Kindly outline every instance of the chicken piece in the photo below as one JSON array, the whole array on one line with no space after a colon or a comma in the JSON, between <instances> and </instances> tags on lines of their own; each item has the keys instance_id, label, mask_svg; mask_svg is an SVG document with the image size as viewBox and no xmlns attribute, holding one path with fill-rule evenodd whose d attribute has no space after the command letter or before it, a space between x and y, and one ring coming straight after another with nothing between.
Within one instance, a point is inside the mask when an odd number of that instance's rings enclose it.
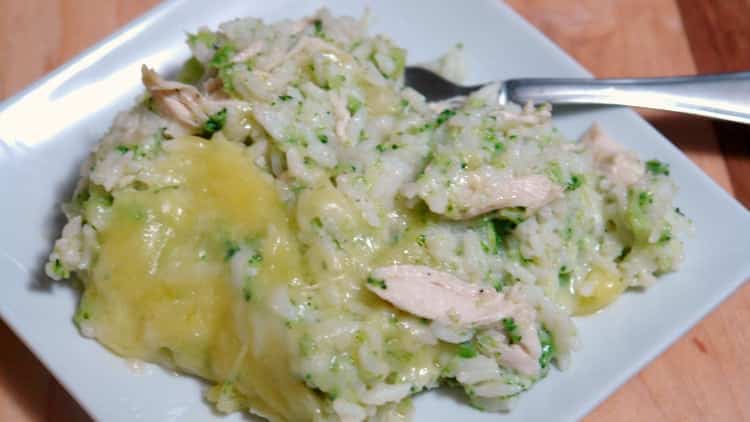
<instances>
[{"instance_id":1,"label":"chicken piece","mask_svg":"<svg viewBox=\"0 0 750 422\"><path fill-rule=\"evenodd\" d=\"M563 188L544 175L532 175L520 177L501 177L491 172L478 171L468 174L465 185L462 189L457 189L452 199L457 206L452 212L446 213L446 216L452 219L459 220L472 218L495 210L512 207L524 207L528 210L535 210L562 196ZM438 211L430 207L433 212Z\"/></svg>"},{"instance_id":2,"label":"chicken piece","mask_svg":"<svg viewBox=\"0 0 750 422\"><path fill-rule=\"evenodd\" d=\"M497 349L498 355L498 363L502 366L512 368L525 375L530 376L538 375L540 368L538 360L540 357L531 355L531 354L519 345L512 345L500 344Z\"/></svg>"},{"instance_id":3,"label":"chicken piece","mask_svg":"<svg viewBox=\"0 0 750 422\"><path fill-rule=\"evenodd\" d=\"M193 130L198 128L209 118L203 108L204 98L196 88L190 85L174 81L167 81L160 77L156 72L144 65L142 68L142 80L144 85L150 93L160 112L174 119L183 125Z\"/></svg>"},{"instance_id":4,"label":"chicken piece","mask_svg":"<svg viewBox=\"0 0 750 422\"><path fill-rule=\"evenodd\" d=\"M645 171L643 164L633 152L627 150L604 132L598 124L594 124L581 136L581 141L585 146L591 150L594 161L598 169L602 172L612 181L626 186L630 186L636 182L644 175Z\"/></svg>"},{"instance_id":5,"label":"chicken piece","mask_svg":"<svg viewBox=\"0 0 750 422\"><path fill-rule=\"evenodd\" d=\"M510 301L503 293L498 293L493 289L481 288L461 280L454 276L425 266L407 265L396 265L375 269L368 280L367 287L378 296L400 309L417 316L455 327L487 327L498 337L497 342L502 358L498 361L505 366L513 368L526 375L536 375L539 371L538 359L541 354L541 347L536 328L536 312L532 305ZM513 318L521 336L519 344L506 344L500 322L506 318Z\"/></svg>"},{"instance_id":6,"label":"chicken piece","mask_svg":"<svg viewBox=\"0 0 750 422\"><path fill-rule=\"evenodd\" d=\"M330 100L332 104L336 122L335 127L335 132L337 137L342 144L346 143L346 131L351 120L351 116L346 106L346 101L340 96L332 92L330 94Z\"/></svg>"},{"instance_id":7,"label":"chicken piece","mask_svg":"<svg viewBox=\"0 0 750 422\"><path fill-rule=\"evenodd\" d=\"M461 280L450 274L424 266L410 265L396 265L375 269L368 280L368 288L380 297L400 309L423 318L434 320L447 325L466 327L488 325L496 322L515 313L526 305L509 302L502 293L498 293L493 289L481 288ZM528 310L533 313L533 309Z\"/></svg>"}]
</instances>

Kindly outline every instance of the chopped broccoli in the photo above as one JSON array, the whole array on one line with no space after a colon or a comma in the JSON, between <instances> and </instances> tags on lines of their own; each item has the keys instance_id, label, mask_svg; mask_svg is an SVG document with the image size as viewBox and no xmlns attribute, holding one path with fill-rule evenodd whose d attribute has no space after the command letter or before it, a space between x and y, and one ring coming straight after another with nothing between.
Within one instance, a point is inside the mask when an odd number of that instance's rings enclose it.
<instances>
[{"instance_id":1,"label":"chopped broccoli","mask_svg":"<svg viewBox=\"0 0 750 422\"><path fill-rule=\"evenodd\" d=\"M542 370L546 370L551 362L551 361L554 356L556 351L554 345L553 337L551 333L543 325L539 331L539 338L541 345L542 350L539 359L539 363Z\"/></svg>"},{"instance_id":2,"label":"chopped broccoli","mask_svg":"<svg viewBox=\"0 0 750 422\"><path fill-rule=\"evenodd\" d=\"M642 208L653 203L653 195L651 192L643 191L638 194L638 205Z\"/></svg>"},{"instance_id":3,"label":"chopped broccoli","mask_svg":"<svg viewBox=\"0 0 750 422\"><path fill-rule=\"evenodd\" d=\"M217 38L215 33L210 32L206 31L202 31L195 34L188 34L188 44L191 46L195 46L195 44L199 42L207 46L211 46L215 43Z\"/></svg>"},{"instance_id":4,"label":"chopped broccoli","mask_svg":"<svg viewBox=\"0 0 750 422\"><path fill-rule=\"evenodd\" d=\"M513 317L508 317L501 320L504 330L510 344L516 344L520 342L522 338L519 332L519 329Z\"/></svg>"},{"instance_id":5,"label":"chopped broccoli","mask_svg":"<svg viewBox=\"0 0 750 422\"><path fill-rule=\"evenodd\" d=\"M230 44L227 44L218 49L209 63L210 67L217 69L220 80L221 79L224 90L230 94L234 93L234 88L232 76L234 64L232 60L235 54L235 50L234 46Z\"/></svg>"},{"instance_id":6,"label":"chopped broccoli","mask_svg":"<svg viewBox=\"0 0 750 422\"><path fill-rule=\"evenodd\" d=\"M444 109L438 116L435 123L435 126L438 127L440 126L452 117L456 115L456 111L451 109Z\"/></svg>"},{"instance_id":7,"label":"chopped broccoli","mask_svg":"<svg viewBox=\"0 0 750 422\"><path fill-rule=\"evenodd\" d=\"M323 29L323 24L321 20L317 19L313 21L314 31L314 35L320 37L324 36Z\"/></svg>"},{"instance_id":8,"label":"chopped broccoli","mask_svg":"<svg viewBox=\"0 0 750 422\"><path fill-rule=\"evenodd\" d=\"M565 286L569 285L571 278L572 270L567 267L568 266L562 265L564 266L561 266L558 273L558 277L559 285L561 286Z\"/></svg>"},{"instance_id":9,"label":"chopped broccoli","mask_svg":"<svg viewBox=\"0 0 750 422\"><path fill-rule=\"evenodd\" d=\"M659 243L664 243L669 242L672 238L672 233L671 228L668 224L662 231L659 239L658 240Z\"/></svg>"},{"instance_id":10,"label":"chopped broccoli","mask_svg":"<svg viewBox=\"0 0 750 422\"><path fill-rule=\"evenodd\" d=\"M253 294L252 296L252 291L249 285L250 280L246 280L246 281L242 289L243 297L246 302L250 302L252 300Z\"/></svg>"},{"instance_id":11,"label":"chopped broccoli","mask_svg":"<svg viewBox=\"0 0 750 422\"><path fill-rule=\"evenodd\" d=\"M362 104L362 102L357 98L353 96L349 96L348 99L347 104L347 108L351 115L354 115L361 108Z\"/></svg>"},{"instance_id":12,"label":"chopped broccoli","mask_svg":"<svg viewBox=\"0 0 750 422\"><path fill-rule=\"evenodd\" d=\"M632 250L631 246L625 246L622 250L620 254L616 257L614 261L618 263L623 261L628 255L631 251Z\"/></svg>"},{"instance_id":13,"label":"chopped broccoli","mask_svg":"<svg viewBox=\"0 0 750 422\"><path fill-rule=\"evenodd\" d=\"M201 80L204 74L205 70L202 64L194 57L190 57L183 65L178 76L178 80L184 83L189 84L194 84Z\"/></svg>"},{"instance_id":14,"label":"chopped broccoli","mask_svg":"<svg viewBox=\"0 0 750 422\"><path fill-rule=\"evenodd\" d=\"M367 279L367 284L369 284L373 286L378 287L384 290L388 289L387 288L387 285L384 279L379 279L369 276Z\"/></svg>"},{"instance_id":15,"label":"chopped broccoli","mask_svg":"<svg viewBox=\"0 0 750 422\"><path fill-rule=\"evenodd\" d=\"M493 255L497 254L499 249L498 244L499 239L497 238L502 238L503 232L498 233L495 219L486 220L483 226L485 237L480 243L483 250L486 253Z\"/></svg>"},{"instance_id":16,"label":"chopped broccoli","mask_svg":"<svg viewBox=\"0 0 750 422\"><path fill-rule=\"evenodd\" d=\"M496 292L501 292L503 289L505 285L504 281L500 279L497 279L492 281L492 285Z\"/></svg>"},{"instance_id":17,"label":"chopped broccoli","mask_svg":"<svg viewBox=\"0 0 750 422\"><path fill-rule=\"evenodd\" d=\"M459 344L457 350L457 355L462 358L469 359L467 358L472 358L478 355L478 353L475 347L472 342L468 341Z\"/></svg>"},{"instance_id":18,"label":"chopped broccoli","mask_svg":"<svg viewBox=\"0 0 750 422\"><path fill-rule=\"evenodd\" d=\"M572 174L569 181L566 185L566 191L573 191L579 188L584 182L584 176L579 174Z\"/></svg>"},{"instance_id":19,"label":"chopped broccoli","mask_svg":"<svg viewBox=\"0 0 750 422\"><path fill-rule=\"evenodd\" d=\"M220 131L224 126L226 122L227 114L227 108L222 108L221 110L214 114L209 117L203 125L202 128L201 136L206 138L210 138L214 133Z\"/></svg>"},{"instance_id":20,"label":"chopped broccoli","mask_svg":"<svg viewBox=\"0 0 750 422\"><path fill-rule=\"evenodd\" d=\"M651 222L647 213L647 208L653 201L652 193L645 191L638 191L631 189L628 192L628 201L626 209L626 221L629 227L632 231L637 241L647 241L651 230Z\"/></svg>"},{"instance_id":21,"label":"chopped broccoli","mask_svg":"<svg viewBox=\"0 0 750 422\"><path fill-rule=\"evenodd\" d=\"M230 44L226 44L217 50L209 63L213 67L219 69L232 64L232 59L235 53L235 48Z\"/></svg>"},{"instance_id":22,"label":"chopped broccoli","mask_svg":"<svg viewBox=\"0 0 750 422\"><path fill-rule=\"evenodd\" d=\"M226 252L225 255L225 261L229 261L240 249L240 247L235 243L229 240L228 239L225 243Z\"/></svg>"},{"instance_id":23,"label":"chopped broccoli","mask_svg":"<svg viewBox=\"0 0 750 422\"><path fill-rule=\"evenodd\" d=\"M646 169L653 175L663 175L668 176L670 173L669 164L661 162L657 160L653 159L646 162L645 165Z\"/></svg>"},{"instance_id":24,"label":"chopped broccoli","mask_svg":"<svg viewBox=\"0 0 750 422\"><path fill-rule=\"evenodd\" d=\"M70 276L70 272L63 265L59 259L55 259L52 266L52 272L56 275L63 279L67 278Z\"/></svg>"}]
</instances>

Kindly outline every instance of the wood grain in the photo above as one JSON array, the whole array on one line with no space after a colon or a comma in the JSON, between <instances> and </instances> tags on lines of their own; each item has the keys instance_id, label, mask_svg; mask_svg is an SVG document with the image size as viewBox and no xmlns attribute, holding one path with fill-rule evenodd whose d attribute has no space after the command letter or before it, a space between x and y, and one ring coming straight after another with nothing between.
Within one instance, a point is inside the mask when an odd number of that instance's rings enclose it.
<instances>
[{"instance_id":1,"label":"wood grain","mask_svg":"<svg viewBox=\"0 0 750 422\"><path fill-rule=\"evenodd\" d=\"M750 68L750 0L701 1L697 0L590 0L570 1L548 0L508 0L510 5L599 77L627 77L708 73ZM750 285L746 285L709 316L591 413L587 419L593 421L750 421L750 353ZM154 5L156 0L0 0L0 64L0 98L8 97ZM750 202L750 134L746 126L719 124L706 119L641 110L645 117L726 190L737 197L747 206ZM90 419L5 325L0 325L0 344L4 353L0 363L0 421L36 422L50 420L85 421Z\"/></svg>"},{"instance_id":2,"label":"wood grain","mask_svg":"<svg viewBox=\"0 0 750 422\"><path fill-rule=\"evenodd\" d=\"M617 1L586 0L574 2L560 2L552 0L509 0L511 5L598 77L666 76L750 69L750 51L745 50L750 43L748 1L645 0ZM746 353L750 336L750 285L745 285L727 301L601 405L587 419L593 421L741 421L750 419L750 359ZM641 111L646 119L686 153L693 161L730 193L735 194L748 206L747 198L738 188L746 189L750 179L747 126L711 122L707 119L650 111Z\"/></svg>"},{"instance_id":3,"label":"wood grain","mask_svg":"<svg viewBox=\"0 0 750 422\"><path fill-rule=\"evenodd\" d=\"M156 0L121 1L79 0L0 0L0 62L2 66L0 73L0 98L6 98L52 70L156 4ZM90 421L89 417L31 353L4 324L0 322L0 346L2 350L0 361L0 421L34 422L49 421L64 421L77 422Z\"/></svg>"},{"instance_id":4,"label":"wood grain","mask_svg":"<svg viewBox=\"0 0 750 422\"><path fill-rule=\"evenodd\" d=\"M715 73L725 71L735 71L750 70L750 5L750 0L732 0L699 2L687 0L679 0L678 4L680 12L685 23L686 33L698 71L702 73ZM735 195L746 207L750 206L750 161L750 126L723 122L714 122L713 126L718 137L730 174Z\"/></svg>"}]
</instances>

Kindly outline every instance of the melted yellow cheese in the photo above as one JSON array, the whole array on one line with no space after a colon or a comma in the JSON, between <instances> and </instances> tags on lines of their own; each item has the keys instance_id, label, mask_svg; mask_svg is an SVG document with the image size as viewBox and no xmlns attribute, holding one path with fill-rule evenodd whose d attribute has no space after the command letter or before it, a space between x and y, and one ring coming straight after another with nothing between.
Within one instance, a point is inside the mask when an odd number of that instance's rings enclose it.
<instances>
[{"instance_id":1,"label":"melted yellow cheese","mask_svg":"<svg viewBox=\"0 0 750 422\"><path fill-rule=\"evenodd\" d=\"M159 362L217 383L207 395L223 411L248 409L274 420L305 421L331 413L331 400L341 398L357 403L364 384L368 389L380 383L403 383L419 386L434 385L445 362L456 354L452 344L425 345L414 337L430 335L427 323L393 308L365 288L365 281L374 266L404 263L435 264L419 238L425 226L423 213L400 208L401 232L382 232L366 223L356 205L326 180L301 192L294 203L282 204L271 176L253 166L243 147L216 137L211 141L189 137L165 142L165 151L148 170L175 185L157 189L146 186L115 191L107 223L98 233L99 255L85 282L85 290L78 314L101 342L121 355ZM245 272L252 259L253 272Z\"/></svg>"},{"instance_id":2,"label":"melted yellow cheese","mask_svg":"<svg viewBox=\"0 0 750 422\"><path fill-rule=\"evenodd\" d=\"M247 406L273 419L304 420L321 411L321 400L289 371L290 343L283 321L269 306L266 297L278 286L300 279L300 253L283 205L279 200L271 179L252 164L240 146L217 139L184 138L169 142L166 154L158 161L154 171L168 175L177 182L175 187L115 192L110 223L98 233L101 249L87 280L79 313L101 342L121 355L165 363L222 384L223 388L212 393L221 406L221 395L236 395ZM261 237L263 261L258 274L252 281L253 297L249 302L231 281L228 244Z\"/></svg>"},{"instance_id":3,"label":"melted yellow cheese","mask_svg":"<svg viewBox=\"0 0 750 422\"><path fill-rule=\"evenodd\" d=\"M573 315L586 315L591 314L607 306L616 300L622 294L626 287L620 276L600 268L596 267L590 271L585 280L585 283L591 283L593 287L590 292L585 295L581 293L577 293L575 304L573 311Z\"/></svg>"}]
</instances>

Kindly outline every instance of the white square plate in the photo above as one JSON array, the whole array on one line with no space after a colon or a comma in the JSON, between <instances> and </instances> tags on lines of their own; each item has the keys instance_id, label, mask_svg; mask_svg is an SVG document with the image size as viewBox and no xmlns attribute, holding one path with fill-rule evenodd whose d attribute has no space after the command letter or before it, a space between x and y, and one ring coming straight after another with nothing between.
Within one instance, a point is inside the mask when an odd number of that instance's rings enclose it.
<instances>
[{"instance_id":1,"label":"white square plate","mask_svg":"<svg viewBox=\"0 0 750 422\"><path fill-rule=\"evenodd\" d=\"M60 202L68 199L84 156L109 126L115 113L130 106L141 91L139 66L144 62L162 71L174 71L189 55L184 33L205 25L213 26L232 17L251 15L271 20L306 15L324 3L336 14L360 15L365 4L343 0L251 2L246 1L178 0L163 4L0 106L0 301L0 314L95 419L111 421L209 420L216 417L201 399L201 384L192 378L175 376L148 364L139 372L95 342L81 338L71 320L77 298L69 285L51 284L43 274L42 265L60 228ZM557 114L555 123L572 138L596 119L615 137L645 158L656 157L670 163L674 178L682 188L677 205L693 219L697 232L685 241L687 258L679 272L665 277L646 293L627 293L611 307L594 316L577 320L584 349L574 355L572 367L564 373L554 371L521 399L513 413L503 415L480 413L444 392L422 394L416 401L416 420L572 420L582 416L706 314L750 276L750 214L632 111L616 108L589 108ZM464 42L474 82L517 76L588 76L587 72L506 6L497 1L450 2L375 0L368 3L375 17L372 32L383 32L408 49L411 63L436 57L456 42ZM242 415L231 415L225 420L242 420Z\"/></svg>"}]
</instances>

